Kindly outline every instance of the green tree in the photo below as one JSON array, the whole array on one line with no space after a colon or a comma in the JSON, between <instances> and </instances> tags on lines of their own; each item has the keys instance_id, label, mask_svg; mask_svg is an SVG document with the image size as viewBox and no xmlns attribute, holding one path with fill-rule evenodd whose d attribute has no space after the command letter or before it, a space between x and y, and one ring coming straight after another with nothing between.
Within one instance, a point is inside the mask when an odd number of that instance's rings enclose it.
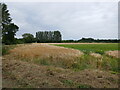
<instances>
[{"instance_id":1,"label":"green tree","mask_svg":"<svg viewBox=\"0 0 120 90\"><path fill-rule=\"evenodd\" d=\"M14 35L15 37L17 30L18 32L19 27L13 23L12 22L12 18L10 16L9 10L7 10L7 5L3 3L4 4L0 3L0 7L2 7L2 23L1 21L2 25L1 23L2 27L1 25L2 29L2 42L5 44L14 44L15 42L15 38Z\"/></svg>"},{"instance_id":2,"label":"green tree","mask_svg":"<svg viewBox=\"0 0 120 90\"><path fill-rule=\"evenodd\" d=\"M22 35L23 39L25 43L31 43L35 42L35 39L33 35L29 33L26 33Z\"/></svg>"},{"instance_id":3,"label":"green tree","mask_svg":"<svg viewBox=\"0 0 120 90\"><path fill-rule=\"evenodd\" d=\"M62 38L61 37L61 33L58 31L46 31L42 32L44 31L38 31L40 32L36 32L36 38L38 43L41 42L61 42Z\"/></svg>"},{"instance_id":4,"label":"green tree","mask_svg":"<svg viewBox=\"0 0 120 90\"><path fill-rule=\"evenodd\" d=\"M61 42L61 33L58 31L54 31L54 37L53 35L54 41L55 42Z\"/></svg>"},{"instance_id":5,"label":"green tree","mask_svg":"<svg viewBox=\"0 0 120 90\"><path fill-rule=\"evenodd\" d=\"M2 4L0 2L0 45L2 41Z\"/></svg>"}]
</instances>

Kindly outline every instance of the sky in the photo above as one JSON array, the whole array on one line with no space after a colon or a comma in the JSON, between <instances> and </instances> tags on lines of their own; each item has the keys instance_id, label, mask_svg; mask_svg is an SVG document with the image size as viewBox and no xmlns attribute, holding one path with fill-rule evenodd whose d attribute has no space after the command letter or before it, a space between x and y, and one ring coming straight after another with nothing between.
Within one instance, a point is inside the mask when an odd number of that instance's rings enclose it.
<instances>
[{"instance_id":1,"label":"sky","mask_svg":"<svg viewBox=\"0 0 120 90\"><path fill-rule=\"evenodd\" d=\"M10 13L14 23L19 26L19 30L16 34L17 39L18 38L22 37L22 34L26 33L30 33L34 35L35 35L36 32L41 31L54 31L58 30L61 32L63 40L72 39L77 40L82 38L82 37L86 38L105 39L114 39L118 38L118 3L116 2L7 2L9 13Z\"/></svg>"}]
</instances>

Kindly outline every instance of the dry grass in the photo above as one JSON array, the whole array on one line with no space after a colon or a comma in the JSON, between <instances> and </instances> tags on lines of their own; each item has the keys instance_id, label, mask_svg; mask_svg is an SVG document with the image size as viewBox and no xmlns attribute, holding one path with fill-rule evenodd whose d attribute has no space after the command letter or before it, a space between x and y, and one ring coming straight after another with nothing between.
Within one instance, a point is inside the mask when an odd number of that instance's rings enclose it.
<instances>
[{"instance_id":1,"label":"dry grass","mask_svg":"<svg viewBox=\"0 0 120 90\"><path fill-rule=\"evenodd\" d=\"M108 51L105 53L106 55L118 58L120 58L119 54L120 52L120 51L116 51L118 50L114 51Z\"/></svg>"},{"instance_id":2,"label":"dry grass","mask_svg":"<svg viewBox=\"0 0 120 90\"><path fill-rule=\"evenodd\" d=\"M97 68L100 69L102 68L103 58L104 57L100 54L96 53L90 53L90 56L92 56L96 58L97 59L96 63L97 61L96 65L97 63Z\"/></svg>"},{"instance_id":3,"label":"dry grass","mask_svg":"<svg viewBox=\"0 0 120 90\"><path fill-rule=\"evenodd\" d=\"M75 87L81 88L91 86L94 88L117 88L118 86L117 81L118 83L118 75L117 77L118 71L118 63L116 58L110 57L106 55L102 55L95 53L84 54L78 50L67 48L55 46L50 45L41 43L43 44L27 44L17 45L17 47L13 49L11 49L9 54L2 56L5 58L2 58L3 62L3 78L3 87L17 87L36 88L62 88L60 87L65 88L65 87L70 88L77 88Z\"/></svg>"},{"instance_id":4,"label":"dry grass","mask_svg":"<svg viewBox=\"0 0 120 90\"><path fill-rule=\"evenodd\" d=\"M99 58L101 59L102 57L102 55L97 53L90 53L90 55L94 57Z\"/></svg>"},{"instance_id":5,"label":"dry grass","mask_svg":"<svg viewBox=\"0 0 120 90\"><path fill-rule=\"evenodd\" d=\"M114 74L112 74L109 72L98 70L90 70L88 69L77 72L75 72L70 69L66 69L50 66L46 66L33 64L28 62L24 62L19 60L14 60L10 58L5 57L5 58L3 61L3 88L38 88L75 88L84 86L89 85L93 87L94 88L117 88L118 86L118 75Z\"/></svg>"},{"instance_id":6,"label":"dry grass","mask_svg":"<svg viewBox=\"0 0 120 90\"><path fill-rule=\"evenodd\" d=\"M56 64L56 63L61 65L61 64L63 65L64 63L64 66L71 67L72 64L82 55L84 54L78 50L65 48L63 47L54 46L46 44L31 44L27 45L22 45L19 47L15 48L11 50L10 51L11 56L16 57L18 59L23 59L29 61L34 61L34 60L38 63L39 63L41 59L43 62L41 62L47 64L49 63Z\"/></svg>"}]
</instances>

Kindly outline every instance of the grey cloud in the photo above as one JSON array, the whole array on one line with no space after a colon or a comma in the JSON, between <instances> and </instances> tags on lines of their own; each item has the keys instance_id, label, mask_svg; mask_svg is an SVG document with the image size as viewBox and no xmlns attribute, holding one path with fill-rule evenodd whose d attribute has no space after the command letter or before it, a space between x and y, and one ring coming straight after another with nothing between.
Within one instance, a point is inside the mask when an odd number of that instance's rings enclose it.
<instances>
[{"instance_id":1,"label":"grey cloud","mask_svg":"<svg viewBox=\"0 0 120 90\"><path fill-rule=\"evenodd\" d=\"M17 34L17 37L19 37L24 33L29 32L34 34L35 36L35 32L42 30L59 30L62 32L63 38L64 39L78 39L84 37L103 38L118 38L118 15L117 11L118 7L117 6L117 2L111 3L107 3L103 2L99 3L89 2L71 3L70 2L58 3L42 3L38 2L40 3L7 3L9 9L14 22L21 28Z\"/></svg>"}]
</instances>

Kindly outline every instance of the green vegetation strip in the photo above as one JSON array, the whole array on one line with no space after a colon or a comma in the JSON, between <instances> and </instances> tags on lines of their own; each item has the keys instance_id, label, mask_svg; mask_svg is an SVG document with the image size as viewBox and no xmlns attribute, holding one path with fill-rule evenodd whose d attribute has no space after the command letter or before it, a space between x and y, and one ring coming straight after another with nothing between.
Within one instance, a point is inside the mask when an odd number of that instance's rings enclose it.
<instances>
[{"instance_id":1,"label":"green vegetation strip","mask_svg":"<svg viewBox=\"0 0 120 90\"><path fill-rule=\"evenodd\" d=\"M104 54L105 51L111 51L116 50L120 50L120 48L118 48L118 44L116 43L112 43L110 44L53 44L56 46L62 46L63 47L77 49L83 51L85 53L93 52L97 53Z\"/></svg>"}]
</instances>

